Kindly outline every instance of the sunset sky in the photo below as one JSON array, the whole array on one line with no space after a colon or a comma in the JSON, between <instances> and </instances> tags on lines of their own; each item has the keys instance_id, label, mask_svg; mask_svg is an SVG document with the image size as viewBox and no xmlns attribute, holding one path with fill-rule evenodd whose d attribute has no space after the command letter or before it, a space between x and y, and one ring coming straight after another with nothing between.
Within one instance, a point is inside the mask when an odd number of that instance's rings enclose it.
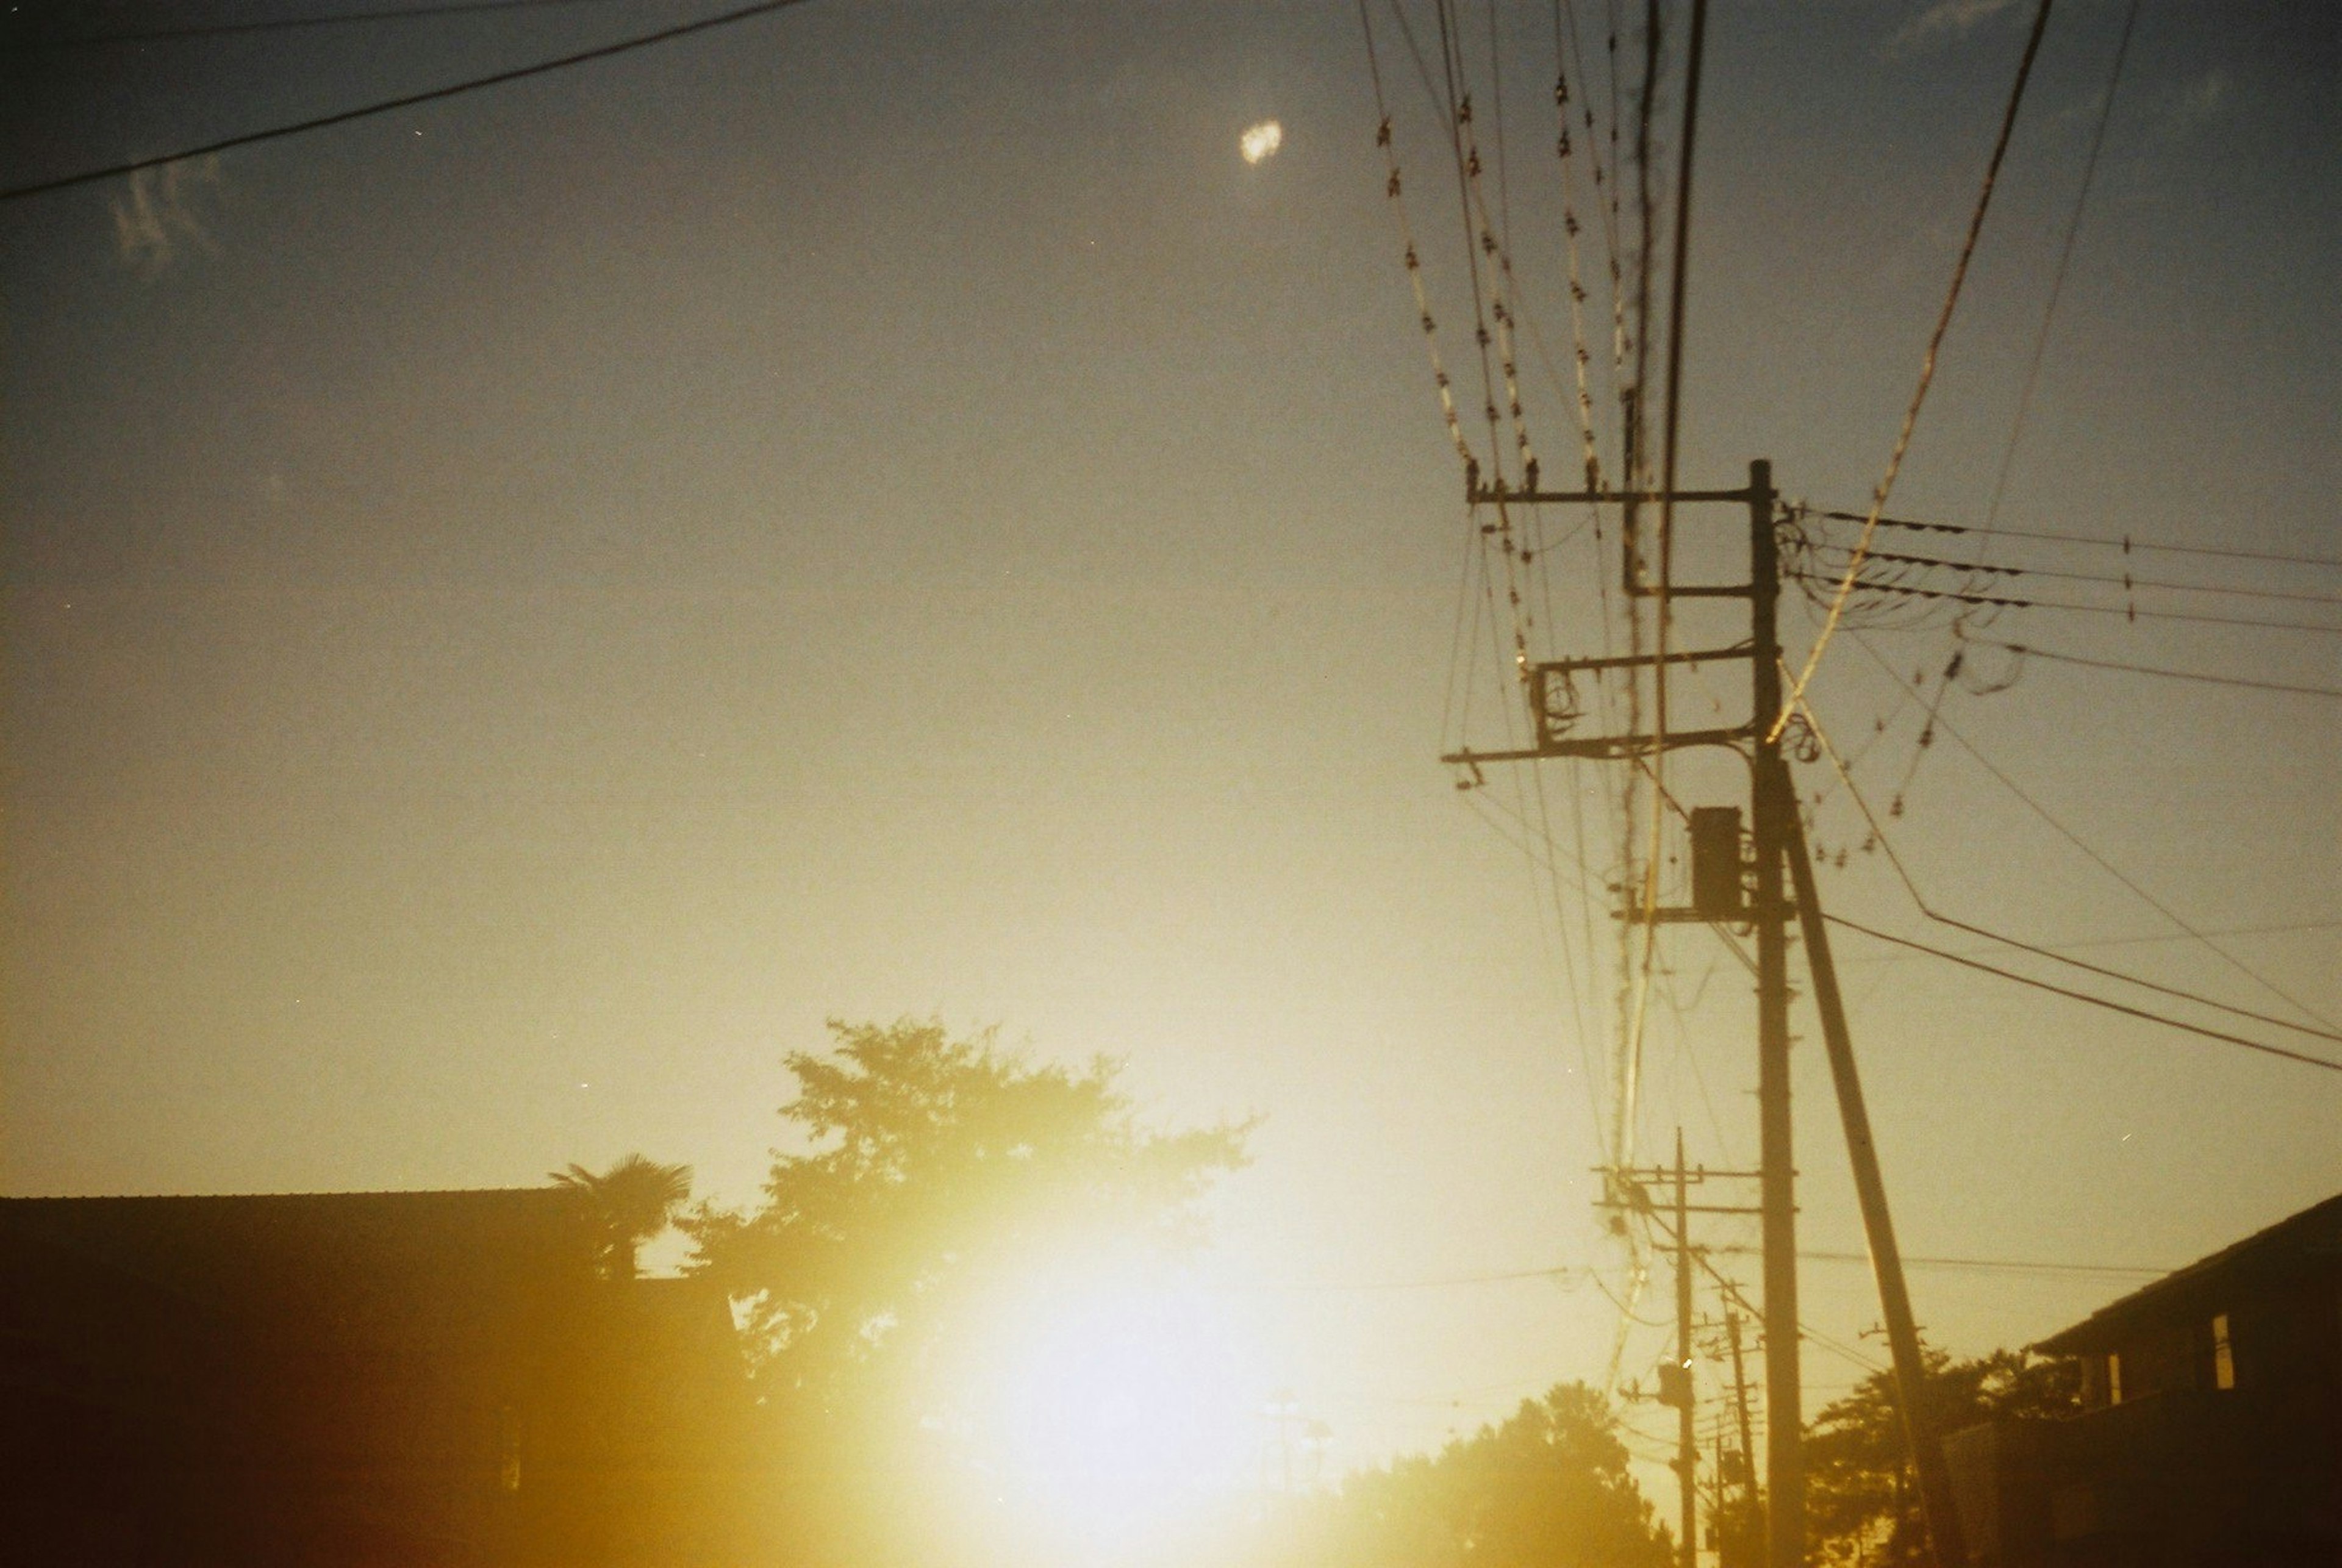
<instances>
[{"instance_id":1,"label":"sunset sky","mask_svg":"<svg viewBox=\"0 0 2342 1568\"><path fill-rule=\"evenodd\" d=\"M1389 209L1360 18L1354 5L810 4L581 68L138 176L0 203L1 1190L21 1195L517 1185L633 1150L696 1166L704 1196L750 1198L792 1090L780 1057L825 1044L824 1020L938 1015L1069 1061L1112 1053L1151 1120L1260 1116L1254 1164L1218 1193L1209 1278L1346 1463L1436 1442L1561 1377L1603 1377L1626 1267L1592 1208L1613 938L1569 951L1506 817L1513 780L1463 796L1436 758L1458 736L1499 744L1497 652L1450 667L1467 520ZM1999 524L2302 561L1993 544L1993 562L2250 590L2224 597L2017 578L2036 599L2323 626L2313 632L2052 610L2009 612L1978 634L2087 659L2341 688L2342 490L2342 88L2336 26L2313 5L2142 5ZM1984 170L2032 10L2000 0L1716 0L1703 86L1684 407L1686 480L1730 486L1765 456L1787 495L1858 510L1883 471ZM2093 862L1950 738L1927 749L1888 830L1936 909L2079 955L2333 1034L2342 998L2342 702L1997 655L1941 717L2106 864ZM1850 1009L1905 1248L1924 1257L2177 1266L2342 1188L2342 1079L1840 935ZM646 0L66 49L33 40L316 12L223 3L15 7L0 36L0 186L19 186L480 75L723 8ZM1891 515L1980 524L1993 493L2127 5L2072 0L2057 9ZM1702 926L1666 932L1639 1147L1738 1169L1755 1159L1753 1014L1746 974ZM1548 12L1504 7L1498 54L1519 309L1567 366ZM1912 763L1918 716L1873 656L1934 684L1952 644L1941 620L1837 637L1813 704L1881 809ZM1868 924L2331 1060L2342 1044L2077 976L1924 921L1837 789L1817 819L1830 908ZM1458 201L1433 110L1386 5L1372 15L1446 356L1476 410ZM2142 1276L1918 1269L1912 1288L1929 1336L1968 1354L2060 1328ZM1861 1251L1824 1061L1797 1052L1803 1238L1819 1252ZM1866 1272L1821 1259L1804 1276L1812 1327L1883 1362ZM1590 534L1549 561L1562 596L1536 654L1597 652ZM1576 436L1542 365L1530 406L1548 478L1572 473ZM1686 571L1736 566L1740 517L1685 515ZM1594 774L1548 764L1549 800L1583 788L1597 881L1616 853ZM1809 1411L1861 1373L1819 1345L1806 1353ZM1734 775L1684 764L1681 788L1728 804ZM1623 1366L1645 1376L1665 1336L1636 1326ZM2228 951L2187 942L2120 875Z\"/></svg>"}]
</instances>

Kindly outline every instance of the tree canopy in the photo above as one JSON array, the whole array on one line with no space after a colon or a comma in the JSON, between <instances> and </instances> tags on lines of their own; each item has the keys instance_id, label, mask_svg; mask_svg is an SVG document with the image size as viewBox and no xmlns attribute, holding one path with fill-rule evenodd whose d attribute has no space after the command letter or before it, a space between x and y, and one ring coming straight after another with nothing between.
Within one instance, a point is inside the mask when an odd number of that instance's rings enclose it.
<instances>
[{"instance_id":1,"label":"tree canopy","mask_svg":"<svg viewBox=\"0 0 2342 1568\"><path fill-rule=\"evenodd\" d=\"M832 1023L833 1051L786 1058L801 1091L782 1111L808 1147L776 1153L759 1206L743 1212L704 1207L685 1223L698 1247L695 1266L741 1300L761 1376L826 1404L850 1381L866 1399L869 1374L885 1364L917 1361L947 1327L955 1300L989 1275L1072 1249L1132 1245L1178 1251L1203 1239L1196 1203L1216 1178L1244 1164L1246 1124L1166 1133L1143 1128L1116 1083L1120 1064L1101 1055L1078 1071L1002 1049L992 1029L954 1039L938 1022Z\"/></svg>"},{"instance_id":2,"label":"tree canopy","mask_svg":"<svg viewBox=\"0 0 2342 1568\"><path fill-rule=\"evenodd\" d=\"M1437 1456L1407 1458L1353 1477L1322 1508L1298 1558L1330 1568L1445 1568L1459 1562L1510 1568L1669 1568L1673 1548L1629 1471L1629 1456L1606 1399L1581 1383L1558 1384L1539 1399L1524 1401L1511 1418L1450 1443Z\"/></svg>"},{"instance_id":3,"label":"tree canopy","mask_svg":"<svg viewBox=\"0 0 2342 1568\"><path fill-rule=\"evenodd\" d=\"M832 1049L786 1057L800 1091L780 1112L795 1131L795 1146L776 1150L759 1203L736 1211L704 1204L683 1222L696 1245L692 1271L725 1287L746 1333L766 1420L777 1498L806 1562L976 1561L971 1540L937 1537L964 1509L942 1506L943 1496L991 1491L966 1451L972 1412L956 1406L957 1372L986 1358L1003 1298L1106 1256L1176 1257L1205 1239L1198 1202L1216 1178L1243 1165L1249 1123L1167 1133L1143 1126L1109 1057L1074 1069L1003 1048L991 1029L956 1038L936 1021L832 1022ZM899 1506L905 1486L916 1487L931 1505L908 1513Z\"/></svg>"},{"instance_id":4,"label":"tree canopy","mask_svg":"<svg viewBox=\"0 0 2342 1568\"><path fill-rule=\"evenodd\" d=\"M1826 1563L1869 1561L1883 1549L1890 1561L1917 1560L1924 1540L1917 1488L1908 1473L1895 1382L1891 1370L1871 1373L1846 1396L1822 1408L1807 1428L1809 1523L1817 1556ZM1927 1406L1945 1434L2003 1416L2058 1416L2078 1409L2078 1374L2072 1362L2045 1361L2020 1350L2000 1350L1972 1360L1957 1361L1930 1346L1923 1352L1928 1375Z\"/></svg>"},{"instance_id":5,"label":"tree canopy","mask_svg":"<svg viewBox=\"0 0 2342 1568\"><path fill-rule=\"evenodd\" d=\"M689 1197L693 1176L690 1165L662 1165L637 1153L627 1154L599 1174L575 1163L548 1175L554 1183L575 1189L583 1194L596 1227L598 1265L606 1277L620 1281L636 1278L639 1247L666 1230Z\"/></svg>"}]
</instances>

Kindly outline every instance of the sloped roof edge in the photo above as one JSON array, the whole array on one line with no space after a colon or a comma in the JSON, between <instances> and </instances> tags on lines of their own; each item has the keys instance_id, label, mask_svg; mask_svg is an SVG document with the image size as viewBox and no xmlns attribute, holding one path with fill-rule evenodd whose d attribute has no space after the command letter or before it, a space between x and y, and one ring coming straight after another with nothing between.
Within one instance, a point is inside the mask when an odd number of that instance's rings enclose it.
<instances>
[{"instance_id":1,"label":"sloped roof edge","mask_svg":"<svg viewBox=\"0 0 2342 1568\"><path fill-rule=\"evenodd\" d=\"M2029 1348L2047 1354L2071 1354L2087 1350L2107 1329L2225 1273L2301 1257L2329 1256L2342 1268L2342 1193L2336 1194L2147 1284L2093 1312L2088 1317L2037 1342Z\"/></svg>"}]
</instances>

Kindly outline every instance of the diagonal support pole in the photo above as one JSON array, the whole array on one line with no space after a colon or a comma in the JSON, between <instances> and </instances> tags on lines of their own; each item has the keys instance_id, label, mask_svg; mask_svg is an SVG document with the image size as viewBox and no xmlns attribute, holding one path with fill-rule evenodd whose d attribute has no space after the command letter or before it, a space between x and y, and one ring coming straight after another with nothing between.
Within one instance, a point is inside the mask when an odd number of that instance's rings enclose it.
<instances>
[{"instance_id":1,"label":"diagonal support pole","mask_svg":"<svg viewBox=\"0 0 2342 1568\"><path fill-rule=\"evenodd\" d=\"M1928 1390L1921 1350L1850 1038L1802 823L1793 810L1785 825L1785 849L1823 1033L1851 1163L1876 1281L1889 1337L1904 1435L1917 1479L1936 1568L1967 1568L1969 1561ZM1782 793L1788 794L1787 764L1775 753L1771 763L1782 773Z\"/></svg>"}]
</instances>

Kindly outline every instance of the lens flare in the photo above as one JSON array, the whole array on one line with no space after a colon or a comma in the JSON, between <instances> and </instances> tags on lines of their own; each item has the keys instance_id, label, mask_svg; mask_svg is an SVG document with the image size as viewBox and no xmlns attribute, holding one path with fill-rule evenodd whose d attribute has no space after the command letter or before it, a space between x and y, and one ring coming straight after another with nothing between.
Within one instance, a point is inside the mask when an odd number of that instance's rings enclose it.
<instances>
[{"instance_id":1,"label":"lens flare","mask_svg":"<svg viewBox=\"0 0 2342 1568\"><path fill-rule=\"evenodd\" d=\"M1042 1525L1089 1562L1116 1559L1147 1540L1193 1525L1225 1504L1255 1460L1260 1372L1248 1338L1217 1293L1160 1279L1070 1271L1030 1284L994 1319L981 1410L975 1413L983 1466L1029 1528Z\"/></svg>"},{"instance_id":2,"label":"lens flare","mask_svg":"<svg viewBox=\"0 0 2342 1568\"><path fill-rule=\"evenodd\" d=\"M1283 131L1280 124L1273 119L1253 125L1242 133L1239 143L1241 155L1248 164L1258 165L1276 153L1283 140Z\"/></svg>"}]
</instances>

